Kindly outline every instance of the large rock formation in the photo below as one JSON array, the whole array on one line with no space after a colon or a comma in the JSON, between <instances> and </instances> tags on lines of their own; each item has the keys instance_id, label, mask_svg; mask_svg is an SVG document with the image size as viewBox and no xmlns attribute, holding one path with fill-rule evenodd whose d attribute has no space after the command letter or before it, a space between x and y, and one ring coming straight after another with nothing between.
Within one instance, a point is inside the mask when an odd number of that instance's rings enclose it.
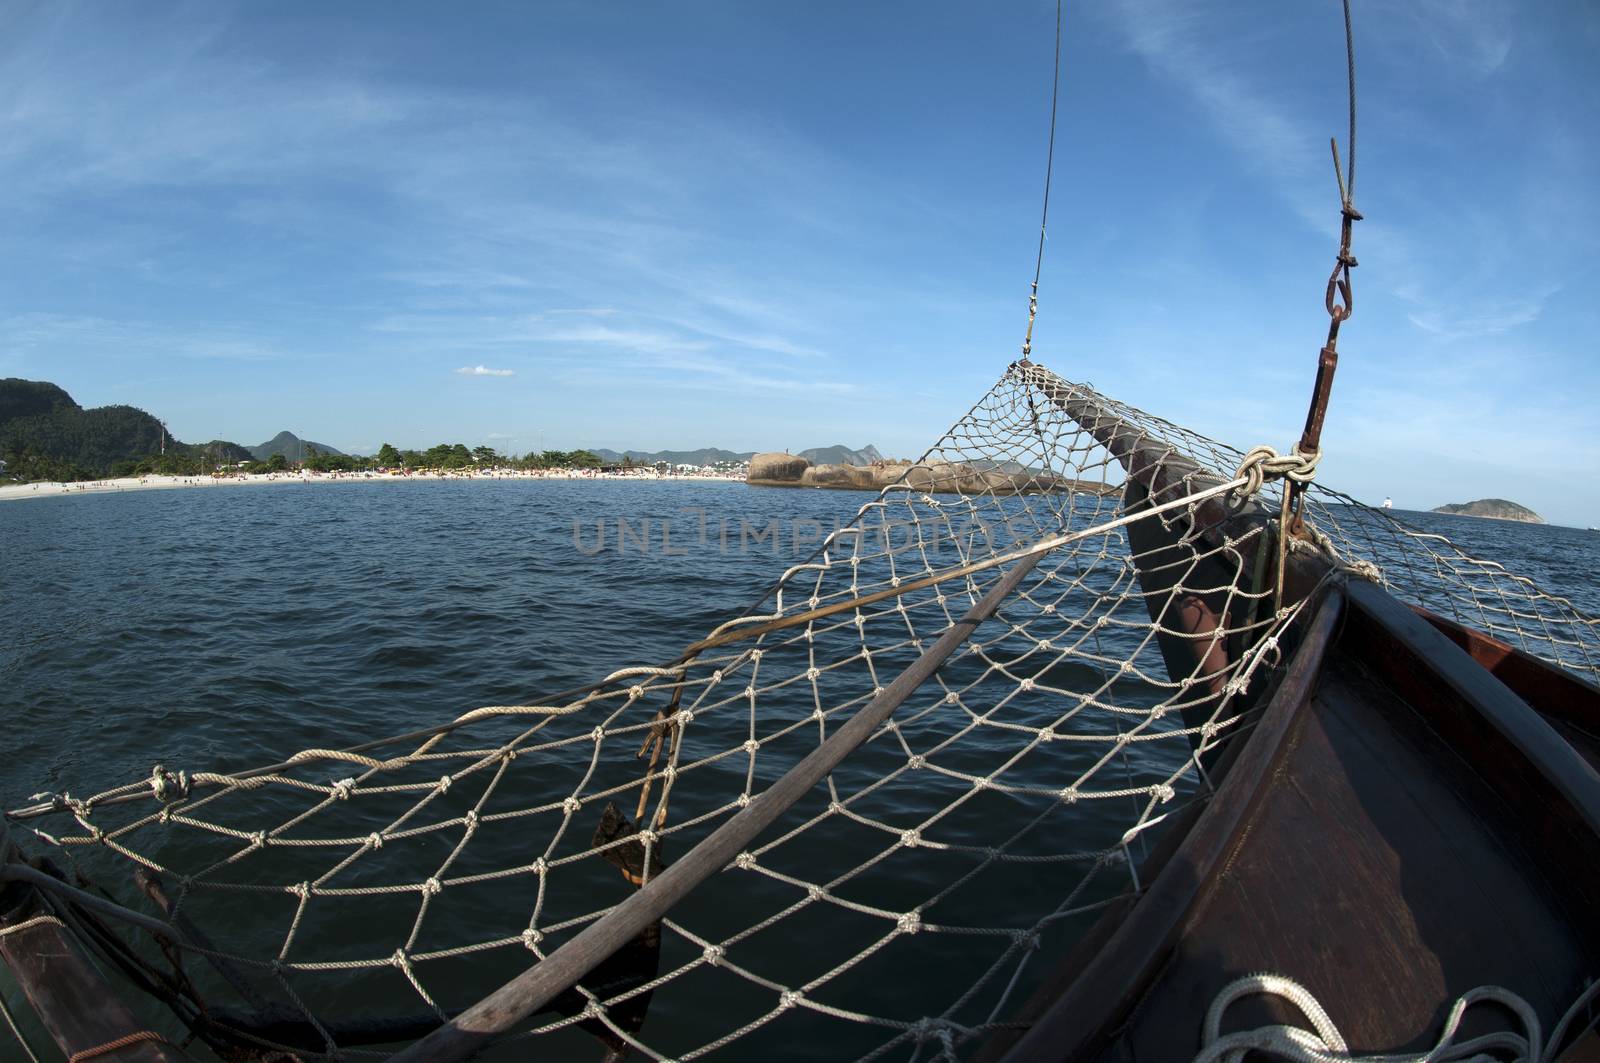
<instances>
[{"instance_id":1,"label":"large rock formation","mask_svg":"<svg viewBox=\"0 0 1600 1063\"><path fill-rule=\"evenodd\" d=\"M810 486L853 489L879 489L884 485L875 474L880 471L872 467L847 464L823 464L810 467L802 474L801 486Z\"/></svg>"},{"instance_id":2,"label":"large rock formation","mask_svg":"<svg viewBox=\"0 0 1600 1063\"><path fill-rule=\"evenodd\" d=\"M757 484L775 484L798 485L803 475L810 467L810 462L803 457L784 453L769 452L756 454L750 458L746 482Z\"/></svg>"},{"instance_id":3,"label":"large rock formation","mask_svg":"<svg viewBox=\"0 0 1600 1063\"><path fill-rule=\"evenodd\" d=\"M931 459L915 463L907 461L877 461L868 466L839 463L812 464L803 456L784 453L764 453L752 457L746 482L757 485L866 490L878 491L903 481L905 489L928 494L988 494L1005 495L1043 492L1066 491L1104 495L1118 494L1122 486L1071 479L1009 462L968 463Z\"/></svg>"}]
</instances>

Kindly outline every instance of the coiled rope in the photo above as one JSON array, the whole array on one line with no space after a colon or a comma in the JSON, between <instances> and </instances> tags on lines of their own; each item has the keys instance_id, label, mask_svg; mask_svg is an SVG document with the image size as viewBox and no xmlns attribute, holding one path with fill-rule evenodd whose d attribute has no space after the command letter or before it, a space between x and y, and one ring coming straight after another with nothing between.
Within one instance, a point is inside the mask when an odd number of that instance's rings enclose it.
<instances>
[{"instance_id":1,"label":"coiled rope","mask_svg":"<svg viewBox=\"0 0 1600 1063\"><path fill-rule=\"evenodd\" d=\"M1422 1053L1353 1054L1326 1010L1306 988L1286 976L1259 972L1233 981L1220 992L1208 1010L1204 1022L1201 1048L1193 1063L1241 1063L1251 1051L1291 1063L1492 1063L1499 1058L1488 1053L1508 1053L1513 1063L1551 1063L1569 1026L1600 990L1600 982L1592 983L1575 1001L1557 1025L1548 1044L1542 1040L1540 1022L1532 1007L1518 994L1499 986L1479 986L1456 998L1435 1046ZM1259 995L1275 996L1294 1005L1309 1022L1311 1029L1285 1024L1275 1024L1223 1035L1220 1029L1226 1010L1239 999ZM1503 1030L1456 1043L1466 1010L1481 1003L1497 1004L1515 1016L1523 1030Z\"/></svg>"}]
</instances>

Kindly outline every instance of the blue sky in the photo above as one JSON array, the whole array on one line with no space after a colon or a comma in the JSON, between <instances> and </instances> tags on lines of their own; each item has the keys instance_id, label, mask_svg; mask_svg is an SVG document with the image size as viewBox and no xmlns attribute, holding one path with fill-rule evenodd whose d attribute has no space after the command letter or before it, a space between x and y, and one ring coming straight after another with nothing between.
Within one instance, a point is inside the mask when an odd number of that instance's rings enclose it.
<instances>
[{"instance_id":1,"label":"blue sky","mask_svg":"<svg viewBox=\"0 0 1600 1063\"><path fill-rule=\"evenodd\" d=\"M1042 179L1053 5L924 3L93 4L0 4L0 374L56 381L86 405L127 402L163 415L179 438L261 441L283 428L350 450L461 440L518 452L543 446L795 448L841 442L911 456L933 441L1015 358L1024 322ZM1594 354L1600 255L1600 8L1583 2L1355 0L1361 101L1355 318L1345 327L1320 479L1360 497L1420 508L1482 496L1512 497L1563 523L1600 525L1600 374ZM1334 253L1338 214L1326 138L1344 131L1342 32L1337 4L1112 0L1068 6L1055 194L1035 357L1062 375L1241 447L1296 439L1325 322L1320 290Z\"/></svg>"}]
</instances>

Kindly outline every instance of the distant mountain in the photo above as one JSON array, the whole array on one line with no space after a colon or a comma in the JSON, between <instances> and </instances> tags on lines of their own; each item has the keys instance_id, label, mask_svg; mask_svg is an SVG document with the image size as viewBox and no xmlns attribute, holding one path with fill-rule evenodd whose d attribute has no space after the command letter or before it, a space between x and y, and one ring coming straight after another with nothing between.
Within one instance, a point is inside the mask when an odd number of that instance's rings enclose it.
<instances>
[{"instance_id":1,"label":"distant mountain","mask_svg":"<svg viewBox=\"0 0 1600 1063\"><path fill-rule=\"evenodd\" d=\"M255 460L250 449L239 444L223 440L213 440L203 444L184 445L193 453L206 456L207 460L219 463L231 463Z\"/></svg>"},{"instance_id":2,"label":"distant mountain","mask_svg":"<svg viewBox=\"0 0 1600 1063\"><path fill-rule=\"evenodd\" d=\"M591 452L607 464L619 464L626 458L640 464L653 464L657 462L668 462L674 464L709 465L720 461L735 462L748 461L754 452L738 453L718 448L702 448L697 450L645 452L633 450L620 452L604 448L591 448Z\"/></svg>"},{"instance_id":3,"label":"distant mountain","mask_svg":"<svg viewBox=\"0 0 1600 1063\"><path fill-rule=\"evenodd\" d=\"M1461 515L1535 523L1545 523L1544 519L1532 510L1513 502L1496 498L1487 498L1459 504L1448 504L1435 508L1432 512L1455 515Z\"/></svg>"},{"instance_id":4,"label":"distant mountain","mask_svg":"<svg viewBox=\"0 0 1600 1063\"><path fill-rule=\"evenodd\" d=\"M703 448L698 450L645 452L633 450L620 452L603 448L589 448L607 464L621 463L625 457L637 463L650 464L663 461L675 464L708 465L718 462L747 462L757 452L734 452L718 448ZM867 466L884 458L874 445L869 445L856 451L838 444L830 447L815 448L799 452L799 456L807 458L813 465L836 464Z\"/></svg>"},{"instance_id":5,"label":"distant mountain","mask_svg":"<svg viewBox=\"0 0 1600 1063\"><path fill-rule=\"evenodd\" d=\"M858 466L870 466L875 462L884 460L882 455L874 445L870 444L858 450L853 450L842 445L808 449L800 452L799 456L804 457L814 465L835 464Z\"/></svg>"},{"instance_id":6,"label":"distant mountain","mask_svg":"<svg viewBox=\"0 0 1600 1063\"><path fill-rule=\"evenodd\" d=\"M65 390L51 383L9 378L0 380L0 457L13 475L70 479L107 475L115 463L142 460L161 453L164 433L159 420L145 411L124 404L87 409L80 407ZM166 435L165 447L168 454L215 460L239 460L245 451L236 445L222 440L200 446L185 444Z\"/></svg>"},{"instance_id":7,"label":"distant mountain","mask_svg":"<svg viewBox=\"0 0 1600 1063\"><path fill-rule=\"evenodd\" d=\"M258 445L246 448L255 461L268 461L273 454L281 454L290 462L304 461L308 456L308 448L314 448L319 454L340 455L344 453L328 445L307 440L303 440L288 431L282 431L268 441Z\"/></svg>"}]
</instances>

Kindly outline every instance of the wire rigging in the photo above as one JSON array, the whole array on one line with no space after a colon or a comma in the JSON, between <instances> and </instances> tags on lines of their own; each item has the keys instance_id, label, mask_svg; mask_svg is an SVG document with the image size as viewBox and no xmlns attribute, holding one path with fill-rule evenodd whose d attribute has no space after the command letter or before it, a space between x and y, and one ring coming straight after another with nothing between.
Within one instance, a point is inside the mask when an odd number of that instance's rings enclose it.
<instances>
[{"instance_id":1,"label":"wire rigging","mask_svg":"<svg viewBox=\"0 0 1600 1063\"><path fill-rule=\"evenodd\" d=\"M1030 290L1027 328L1021 350L1023 359L1028 359L1031 353L1032 334L1037 313L1037 299L1045 244L1050 194L1053 172L1053 155L1059 96L1062 14L1062 0L1056 0L1056 15L1051 109L1041 222L1035 271Z\"/></svg>"},{"instance_id":2,"label":"wire rigging","mask_svg":"<svg viewBox=\"0 0 1600 1063\"><path fill-rule=\"evenodd\" d=\"M1311 400L1301 438L1294 448L1294 453L1313 463L1320 455L1320 438L1337 364L1337 343L1341 324L1353 315L1353 292L1350 271L1359 264L1351 251L1353 224L1364 216L1354 206L1356 163L1357 96L1352 21L1350 0L1342 0L1346 45L1348 110L1349 114L1348 169L1342 170L1336 137L1330 141L1340 200L1341 220L1339 249L1325 288L1324 305L1330 319L1326 342L1320 351ZM1292 484L1284 498L1283 518L1287 521L1293 515L1288 529L1298 536L1305 531L1299 505L1304 491L1304 484Z\"/></svg>"}]
</instances>

